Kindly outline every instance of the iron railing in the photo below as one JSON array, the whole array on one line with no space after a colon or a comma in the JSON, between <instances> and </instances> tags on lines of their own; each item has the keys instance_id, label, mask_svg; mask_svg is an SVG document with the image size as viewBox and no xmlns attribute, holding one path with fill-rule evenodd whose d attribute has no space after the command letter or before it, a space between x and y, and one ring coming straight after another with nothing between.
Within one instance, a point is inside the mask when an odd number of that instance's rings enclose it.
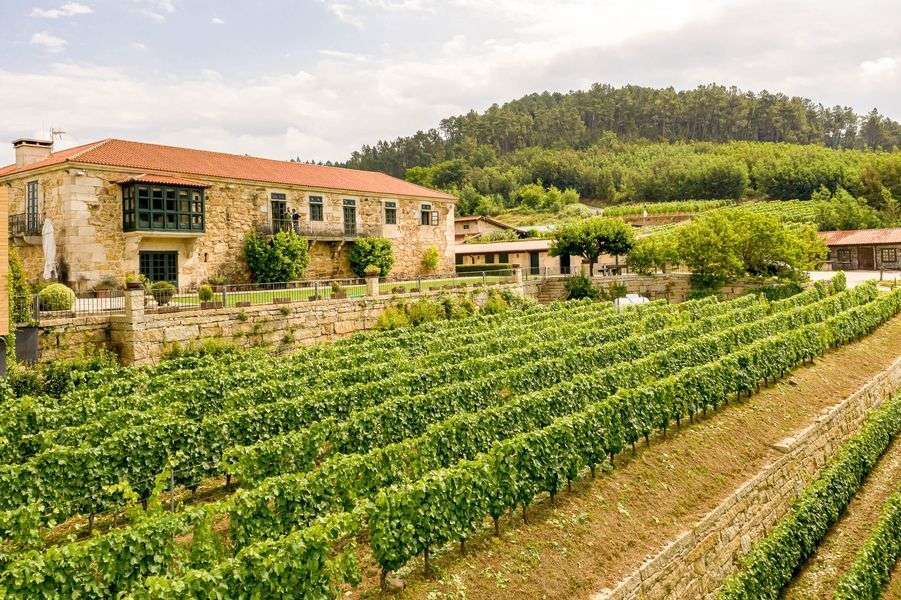
<instances>
[{"instance_id":1,"label":"iron railing","mask_svg":"<svg viewBox=\"0 0 901 600\"><path fill-rule=\"evenodd\" d=\"M257 229L263 235L271 235L283 231L293 231L300 236L308 239L319 240L347 240L361 237L382 236L382 226L378 224L358 224L353 222L343 223L333 223L321 221L293 223L290 218L273 219L267 223L260 224Z\"/></svg>"},{"instance_id":2,"label":"iron railing","mask_svg":"<svg viewBox=\"0 0 901 600\"><path fill-rule=\"evenodd\" d=\"M41 300L39 294L29 293L16 295L12 303L13 309L12 320L16 325L33 323L52 318L69 318L93 315L124 315L124 290L99 290L101 291L75 293L74 301L70 304L61 304L58 298L55 305Z\"/></svg>"},{"instance_id":3,"label":"iron railing","mask_svg":"<svg viewBox=\"0 0 901 600\"><path fill-rule=\"evenodd\" d=\"M39 215L32 213L20 213L9 215L8 221L9 227L9 236L30 236L41 235L43 224L43 218Z\"/></svg>"}]
</instances>

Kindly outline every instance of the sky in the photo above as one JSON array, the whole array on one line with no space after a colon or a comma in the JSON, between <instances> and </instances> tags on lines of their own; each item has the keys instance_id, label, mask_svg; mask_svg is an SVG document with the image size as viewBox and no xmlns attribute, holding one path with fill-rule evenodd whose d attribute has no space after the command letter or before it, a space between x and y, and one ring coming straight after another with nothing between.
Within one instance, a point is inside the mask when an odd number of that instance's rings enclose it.
<instances>
[{"instance_id":1,"label":"sky","mask_svg":"<svg viewBox=\"0 0 901 600\"><path fill-rule=\"evenodd\" d=\"M361 145L437 126L441 118L517 98L531 92L581 90L596 82L685 89L712 82L758 91L764 89L808 97L827 105L844 104L864 113L872 108L901 121L901 0L656 0L308 0L304 1L124 0L0 0L0 165L13 162L12 140L21 137L48 137L51 128L67 132L56 139L58 149L112 137L284 159L344 160Z\"/></svg>"}]
</instances>

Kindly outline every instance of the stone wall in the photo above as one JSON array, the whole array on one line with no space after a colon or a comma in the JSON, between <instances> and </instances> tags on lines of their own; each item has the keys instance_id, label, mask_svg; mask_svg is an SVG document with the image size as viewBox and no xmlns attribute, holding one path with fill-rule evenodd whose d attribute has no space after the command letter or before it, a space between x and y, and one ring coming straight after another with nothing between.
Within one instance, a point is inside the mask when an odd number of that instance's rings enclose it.
<instances>
[{"instance_id":1,"label":"stone wall","mask_svg":"<svg viewBox=\"0 0 901 600\"><path fill-rule=\"evenodd\" d=\"M787 512L791 504L821 468L833 458L837 451L859 428L869 412L901 388L901 358L852 395L816 419L812 425L775 445L782 455L726 499L689 531L684 532L612 589L605 589L594 596L594 600L623 600L679 598L715 598L718 590L727 578L735 572L738 559L769 532Z\"/></svg>"},{"instance_id":2,"label":"stone wall","mask_svg":"<svg viewBox=\"0 0 901 600\"><path fill-rule=\"evenodd\" d=\"M216 309L193 309L167 313L145 313L143 291L133 295L126 293L126 315L99 315L50 319L41 322L39 328L40 358L42 362L79 356L88 347L103 348L115 352L125 364L144 364L158 361L165 351L176 345L185 346L206 340L220 340L242 347L265 346L278 353L290 351L311 343L333 339L372 328L383 310L400 299L414 301L421 297L433 297L443 293L458 294L474 293L477 303L484 302L487 287L475 291L471 288L376 296L338 300L322 300ZM513 283L488 286L499 291L508 289L520 294L527 293L522 284Z\"/></svg>"},{"instance_id":3,"label":"stone wall","mask_svg":"<svg viewBox=\"0 0 901 600\"><path fill-rule=\"evenodd\" d=\"M10 214L25 212L26 182L39 181L39 212L44 219L50 218L55 226L57 253L63 278L77 290L86 290L109 276L121 284L126 274L138 272L138 253L142 250L173 250L178 252L179 286L186 287L196 285L213 275L223 275L235 283L249 281L249 274L243 259L243 241L248 232L271 221L271 193L285 194L288 210L297 209L301 226L309 223L309 196L322 196L324 224L340 228L343 222L343 200L352 198L356 203L356 224L359 231L374 232L391 240L395 257L391 276L408 277L422 274L422 256L428 246L436 246L440 257L439 272L452 272L454 261L454 206L447 201L412 197L380 197L339 190L321 190L285 185L275 185L217 178L189 177L209 185L205 192L205 230L202 234L170 231L122 232L122 190L119 182L137 174L132 172L58 167L53 170L27 174L20 178L0 185L10 200ZM351 242L314 242L310 267L304 276L310 278L351 276L347 258ZM13 239L18 248L30 280L39 280L43 271L43 251L40 245ZM439 213L438 225L420 225L420 209L424 203ZM384 225L384 203L388 199L397 203L397 225Z\"/></svg>"},{"instance_id":4,"label":"stone wall","mask_svg":"<svg viewBox=\"0 0 901 600\"><path fill-rule=\"evenodd\" d=\"M75 318L57 318L41 321L38 336L38 345L41 362L77 357L83 350L91 348L103 348L119 354L120 348L113 340L112 332L113 328L112 317L105 315L92 315Z\"/></svg>"},{"instance_id":5,"label":"stone wall","mask_svg":"<svg viewBox=\"0 0 901 600\"><path fill-rule=\"evenodd\" d=\"M628 293L637 293L652 300L665 299L671 302L682 302L686 300L691 292L690 275L686 273L671 273L645 276L634 274L627 274L616 276L594 277L593 281L596 286L602 289L606 289L615 284L621 283L625 285ZM549 302L566 298L565 278L529 279L535 283L536 287L535 297L541 302ZM728 300L741 296L758 287L755 283L735 282L723 286L720 290L721 295Z\"/></svg>"}]
</instances>

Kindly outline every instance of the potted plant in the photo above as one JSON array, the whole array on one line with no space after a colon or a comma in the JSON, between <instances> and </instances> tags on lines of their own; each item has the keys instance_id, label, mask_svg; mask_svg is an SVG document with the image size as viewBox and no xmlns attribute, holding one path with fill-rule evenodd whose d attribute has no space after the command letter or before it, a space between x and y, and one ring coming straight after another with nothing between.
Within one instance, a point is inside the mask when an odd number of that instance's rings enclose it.
<instances>
[{"instance_id":1,"label":"potted plant","mask_svg":"<svg viewBox=\"0 0 901 600\"><path fill-rule=\"evenodd\" d=\"M114 291L121 289L119 284L112 276L108 276L93 286L93 292L97 298L108 298L112 296Z\"/></svg>"},{"instance_id":2,"label":"potted plant","mask_svg":"<svg viewBox=\"0 0 901 600\"><path fill-rule=\"evenodd\" d=\"M159 306L166 306L175 294L177 291L176 287L171 283L167 281L159 281L154 283L150 287L150 293L156 301Z\"/></svg>"},{"instance_id":3,"label":"potted plant","mask_svg":"<svg viewBox=\"0 0 901 600\"><path fill-rule=\"evenodd\" d=\"M209 286L211 286L213 292L219 292L223 291L223 287L228 284L228 278L224 275L219 274L215 274L208 277L207 282Z\"/></svg>"},{"instance_id":4,"label":"potted plant","mask_svg":"<svg viewBox=\"0 0 901 600\"><path fill-rule=\"evenodd\" d=\"M214 301L214 293L211 286L205 284L198 287L198 297L200 301L200 305L202 309L215 309L223 307L223 301Z\"/></svg>"},{"instance_id":5,"label":"potted plant","mask_svg":"<svg viewBox=\"0 0 901 600\"><path fill-rule=\"evenodd\" d=\"M331 299L346 299L347 295L346 289L342 286L336 282L331 282L330 289L331 287Z\"/></svg>"},{"instance_id":6,"label":"potted plant","mask_svg":"<svg viewBox=\"0 0 901 600\"><path fill-rule=\"evenodd\" d=\"M375 277L379 277L381 274L381 268L377 265L371 264L366 266L364 270L364 274L366 278Z\"/></svg>"},{"instance_id":7,"label":"potted plant","mask_svg":"<svg viewBox=\"0 0 901 600\"><path fill-rule=\"evenodd\" d=\"M145 291L148 287L146 277L143 275L137 275L134 273L128 273L125 277L126 289L131 290L136 290L145 289Z\"/></svg>"}]
</instances>

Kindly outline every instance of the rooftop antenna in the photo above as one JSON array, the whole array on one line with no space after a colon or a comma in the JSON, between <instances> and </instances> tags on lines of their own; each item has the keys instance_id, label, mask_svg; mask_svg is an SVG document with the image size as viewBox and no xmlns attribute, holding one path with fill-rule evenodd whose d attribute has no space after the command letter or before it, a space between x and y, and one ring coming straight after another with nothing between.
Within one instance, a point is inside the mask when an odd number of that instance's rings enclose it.
<instances>
[{"instance_id":1,"label":"rooftop antenna","mask_svg":"<svg viewBox=\"0 0 901 600\"><path fill-rule=\"evenodd\" d=\"M56 129L51 126L50 132L51 140L52 142L56 142L58 137L61 141L63 135L68 134L64 130Z\"/></svg>"}]
</instances>

